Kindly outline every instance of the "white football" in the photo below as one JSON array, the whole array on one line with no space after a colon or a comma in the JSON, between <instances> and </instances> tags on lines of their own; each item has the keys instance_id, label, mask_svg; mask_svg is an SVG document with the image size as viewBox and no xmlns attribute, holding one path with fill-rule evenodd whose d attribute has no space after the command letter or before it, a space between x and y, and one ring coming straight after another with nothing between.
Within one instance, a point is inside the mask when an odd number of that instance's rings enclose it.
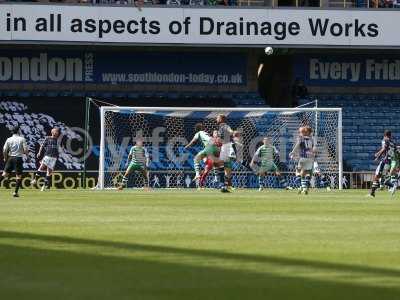
<instances>
[{"instance_id":1,"label":"white football","mask_svg":"<svg viewBox=\"0 0 400 300\"><path fill-rule=\"evenodd\" d=\"M272 55L273 53L273 48L271 47L266 47L265 50L265 54L268 55Z\"/></svg>"}]
</instances>

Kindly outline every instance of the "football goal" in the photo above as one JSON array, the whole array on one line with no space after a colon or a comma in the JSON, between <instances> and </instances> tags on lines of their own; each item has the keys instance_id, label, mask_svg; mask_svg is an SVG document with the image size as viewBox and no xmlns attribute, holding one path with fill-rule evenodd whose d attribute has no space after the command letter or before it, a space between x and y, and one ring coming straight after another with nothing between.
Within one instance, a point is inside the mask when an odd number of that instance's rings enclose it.
<instances>
[{"instance_id":1,"label":"football goal","mask_svg":"<svg viewBox=\"0 0 400 300\"><path fill-rule=\"evenodd\" d=\"M149 173L150 186L156 188L195 188L194 156L205 148L200 140L189 147L184 148L196 134L196 124L202 124L204 130L211 138L219 126L216 120L218 115L224 115L227 123L237 134L231 143L236 143L231 163L233 188L256 188L258 183L257 175L250 163L256 151L266 137L276 149L273 159L276 165L290 186L295 186L295 176L298 158L289 156L296 141L299 127L308 126L313 130L313 138L316 151L313 173L323 174L328 181L329 187L342 189L342 112L340 108L204 108L140 107L118 107L102 106L101 111L101 131L99 173L99 189L114 188L121 179L129 163L128 158L131 147L140 139L149 155L149 163L146 167ZM126 187L139 188L145 184L142 172L132 172ZM204 183L206 187L218 187L218 177L212 170ZM280 188L279 183L272 173L265 178L267 187ZM318 182L314 181L313 185L318 189ZM205 168L202 161L199 168Z\"/></svg>"}]
</instances>

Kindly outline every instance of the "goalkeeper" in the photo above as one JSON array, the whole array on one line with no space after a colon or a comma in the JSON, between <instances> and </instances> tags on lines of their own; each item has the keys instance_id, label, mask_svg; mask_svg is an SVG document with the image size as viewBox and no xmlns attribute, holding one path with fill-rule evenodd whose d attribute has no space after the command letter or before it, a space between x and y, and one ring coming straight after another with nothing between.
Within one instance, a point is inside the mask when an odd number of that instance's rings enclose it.
<instances>
[{"instance_id":1,"label":"goalkeeper","mask_svg":"<svg viewBox=\"0 0 400 300\"><path fill-rule=\"evenodd\" d=\"M130 174L134 172L138 172L142 175L145 180L145 187L149 189L149 176L148 167L150 163L149 155L147 149L143 145L143 140L139 139L136 143L130 150L128 157L129 164L123 177L121 182L118 187L119 191L120 190L127 186L128 179Z\"/></svg>"},{"instance_id":2,"label":"goalkeeper","mask_svg":"<svg viewBox=\"0 0 400 300\"><path fill-rule=\"evenodd\" d=\"M279 155L279 151L276 148L271 142L269 138L265 137L263 140L263 145L258 148L253 157L250 163L250 167L258 174L259 186L259 191L262 191L264 187L263 182L264 182L264 178L268 173L272 173L277 176L279 183L281 187L287 188L286 180L282 177L280 172L275 162L274 157L275 155ZM259 166L256 165L256 161L260 161Z\"/></svg>"}]
</instances>

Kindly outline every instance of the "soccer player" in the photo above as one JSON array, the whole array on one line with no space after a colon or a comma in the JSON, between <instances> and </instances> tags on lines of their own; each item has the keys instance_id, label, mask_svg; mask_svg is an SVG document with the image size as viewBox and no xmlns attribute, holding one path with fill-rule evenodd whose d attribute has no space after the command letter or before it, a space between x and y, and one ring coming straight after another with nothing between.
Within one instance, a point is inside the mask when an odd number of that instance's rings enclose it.
<instances>
[{"instance_id":1,"label":"soccer player","mask_svg":"<svg viewBox=\"0 0 400 300\"><path fill-rule=\"evenodd\" d=\"M327 179L326 175L322 173L320 168L318 162L315 160L313 164L313 173L315 181L315 187L320 188L326 188L328 192L329 190L330 192L331 188L329 185L328 179Z\"/></svg>"},{"instance_id":2,"label":"soccer player","mask_svg":"<svg viewBox=\"0 0 400 300\"><path fill-rule=\"evenodd\" d=\"M12 128L12 136L7 139L4 145L3 150L3 156L5 163L5 167L1 177L5 178L9 178L11 172L15 171L16 175L16 181L15 190L12 197L19 197L18 193L21 186L22 177L23 169L23 156L28 154L28 147L25 138L21 136L19 125Z\"/></svg>"},{"instance_id":3,"label":"soccer player","mask_svg":"<svg viewBox=\"0 0 400 300\"><path fill-rule=\"evenodd\" d=\"M227 123L226 115L221 114L217 116L216 121L219 127L218 130L218 135L221 140L222 144L220 151L219 159L224 163L222 167L220 167L220 179L223 184L220 192L230 192L230 188L232 185L231 175L232 171L232 159L235 155L234 149L232 145L232 139L235 133Z\"/></svg>"},{"instance_id":4,"label":"soccer player","mask_svg":"<svg viewBox=\"0 0 400 300\"><path fill-rule=\"evenodd\" d=\"M223 145L223 141L218 130L214 130L212 137L209 142L209 146L213 145L212 151L209 151L204 159L205 166L204 170L201 174L199 182L199 187L203 187L209 172L213 169L219 170L219 174L221 178L221 182L223 183L222 192L229 192L229 188L231 187L231 182L226 182L226 176L227 160L222 160L220 156L221 149ZM243 146L240 142L240 136L238 132L233 132L233 142L231 142L231 149L228 162L231 164L233 159L238 159L236 152L242 150ZM231 168L229 164L228 168ZM230 170L228 169L228 173Z\"/></svg>"},{"instance_id":5,"label":"soccer player","mask_svg":"<svg viewBox=\"0 0 400 300\"><path fill-rule=\"evenodd\" d=\"M300 170L301 182L301 187L299 191L301 193L307 194L310 186L311 176L313 168L316 149L315 148L313 139L311 135L312 133L312 128L308 126L304 126L299 128L299 135L297 139L296 143L292 151L289 155L292 160L298 152L299 160L297 168Z\"/></svg>"},{"instance_id":6,"label":"soccer player","mask_svg":"<svg viewBox=\"0 0 400 300\"><path fill-rule=\"evenodd\" d=\"M60 130L57 128L53 128L51 131L51 136L45 138L45 139L41 145L37 157L38 159L43 158L33 180L31 181L31 185L35 185L40 177L42 176L42 173L46 172L45 183L42 187L40 191L45 191L45 189L50 189L51 185L51 177L55 167L58 157L59 153L58 142L58 138L60 134Z\"/></svg>"},{"instance_id":7,"label":"soccer player","mask_svg":"<svg viewBox=\"0 0 400 300\"><path fill-rule=\"evenodd\" d=\"M195 176L194 180L196 181L197 188L199 186L200 172L200 162L206 157L214 152L215 152L215 148L210 143L211 138L208 133L204 130L204 126L202 123L198 123L195 125L195 129L196 133L190 142L185 147L186 150L197 142L201 142L202 146L204 147L202 151L200 151L194 158L194 162Z\"/></svg>"},{"instance_id":8,"label":"soccer player","mask_svg":"<svg viewBox=\"0 0 400 300\"><path fill-rule=\"evenodd\" d=\"M280 172L276 164L274 159L274 155L279 155L279 153L275 146L272 144L269 138L265 137L263 140L263 145L258 148L255 153L250 163L250 167L254 170L256 169L256 161L260 161L260 166L256 172L258 175L259 187L259 191L262 191L264 187L263 184L264 178L268 173L272 173L277 176L280 185L286 188L286 180L282 177Z\"/></svg>"},{"instance_id":9,"label":"soccer player","mask_svg":"<svg viewBox=\"0 0 400 300\"><path fill-rule=\"evenodd\" d=\"M126 186L128 181L129 175L134 172L138 172L142 175L145 180L145 187L149 189L149 175L148 168L150 164L150 158L147 149L143 145L143 140L139 139L136 143L130 150L128 157L129 164L123 177L121 182L118 187L119 190L123 190Z\"/></svg>"},{"instance_id":10,"label":"soccer player","mask_svg":"<svg viewBox=\"0 0 400 300\"><path fill-rule=\"evenodd\" d=\"M382 176L386 164L390 166L388 174L389 178L385 181L385 185L390 186L390 191L393 196L397 188L397 175L400 164L400 155L398 147L392 138L392 134L391 131L386 130L383 137L381 149L375 154L375 160L381 160L376 170L371 189L369 196L375 197L375 193L379 186L379 182Z\"/></svg>"},{"instance_id":11,"label":"soccer player","mask_svg":"<svg viewBox=\"0 0 400 300\"><path fill-rule=\"evenodd\" d=\"M300 190L301 188L301 170L297 168L299 167L296 164L295 171L295 175L294 180L289 186L288 184L288 189L293 190L293 189L297 189Z\"/></svg>"},{"instance_id":12,"label":"soccer player","mask_svg":"<svg viewBox=\"0 0 400 300\"><path fill-rule=\"evenodd\" d=\"M206 179L210 171L214 168L219 169L219 168L223 168L224 162L219 159L220 149L222 145L221 139L219 138L218 131L214 129L212 136L212 137L209 142L209 144L210 148L212 144L212 151L209 151L204 159L205 166L203 172L201 173L198 187L204 187Z\"/></svg>"},{"instance_id":13,"label":"soccer player","mask_svg":"<svg viewBox=\"0 0 400 300\"><path fill-rule=\"evenodd\" d=\"M385 186L385 182L388 176L388 175L390 168L390 161L386 161L383 163L383 167L382 165L377 169L384 169L381 171L381 175L379 181L379 188L380 190L384 190Z\"/></svg>"}]
</instances>

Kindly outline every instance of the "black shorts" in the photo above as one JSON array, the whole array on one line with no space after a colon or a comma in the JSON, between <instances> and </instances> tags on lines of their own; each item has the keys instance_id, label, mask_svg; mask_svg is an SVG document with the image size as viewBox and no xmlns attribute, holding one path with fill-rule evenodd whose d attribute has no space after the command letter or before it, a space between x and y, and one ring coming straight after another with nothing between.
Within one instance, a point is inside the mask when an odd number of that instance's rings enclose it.
<instances>
[{"instance_id":1,"label":"black shorts","mask_svg":"<svg viewBox=\"0 0 400 300\"><path fill-rule=\"evenodd\" d=\"M9 157L6 162L5 167L4 169L5 173L9 174L15 171L16 175L22 175L23 171L23 159L20 157Z\"/></svg>"}]
</instances>

